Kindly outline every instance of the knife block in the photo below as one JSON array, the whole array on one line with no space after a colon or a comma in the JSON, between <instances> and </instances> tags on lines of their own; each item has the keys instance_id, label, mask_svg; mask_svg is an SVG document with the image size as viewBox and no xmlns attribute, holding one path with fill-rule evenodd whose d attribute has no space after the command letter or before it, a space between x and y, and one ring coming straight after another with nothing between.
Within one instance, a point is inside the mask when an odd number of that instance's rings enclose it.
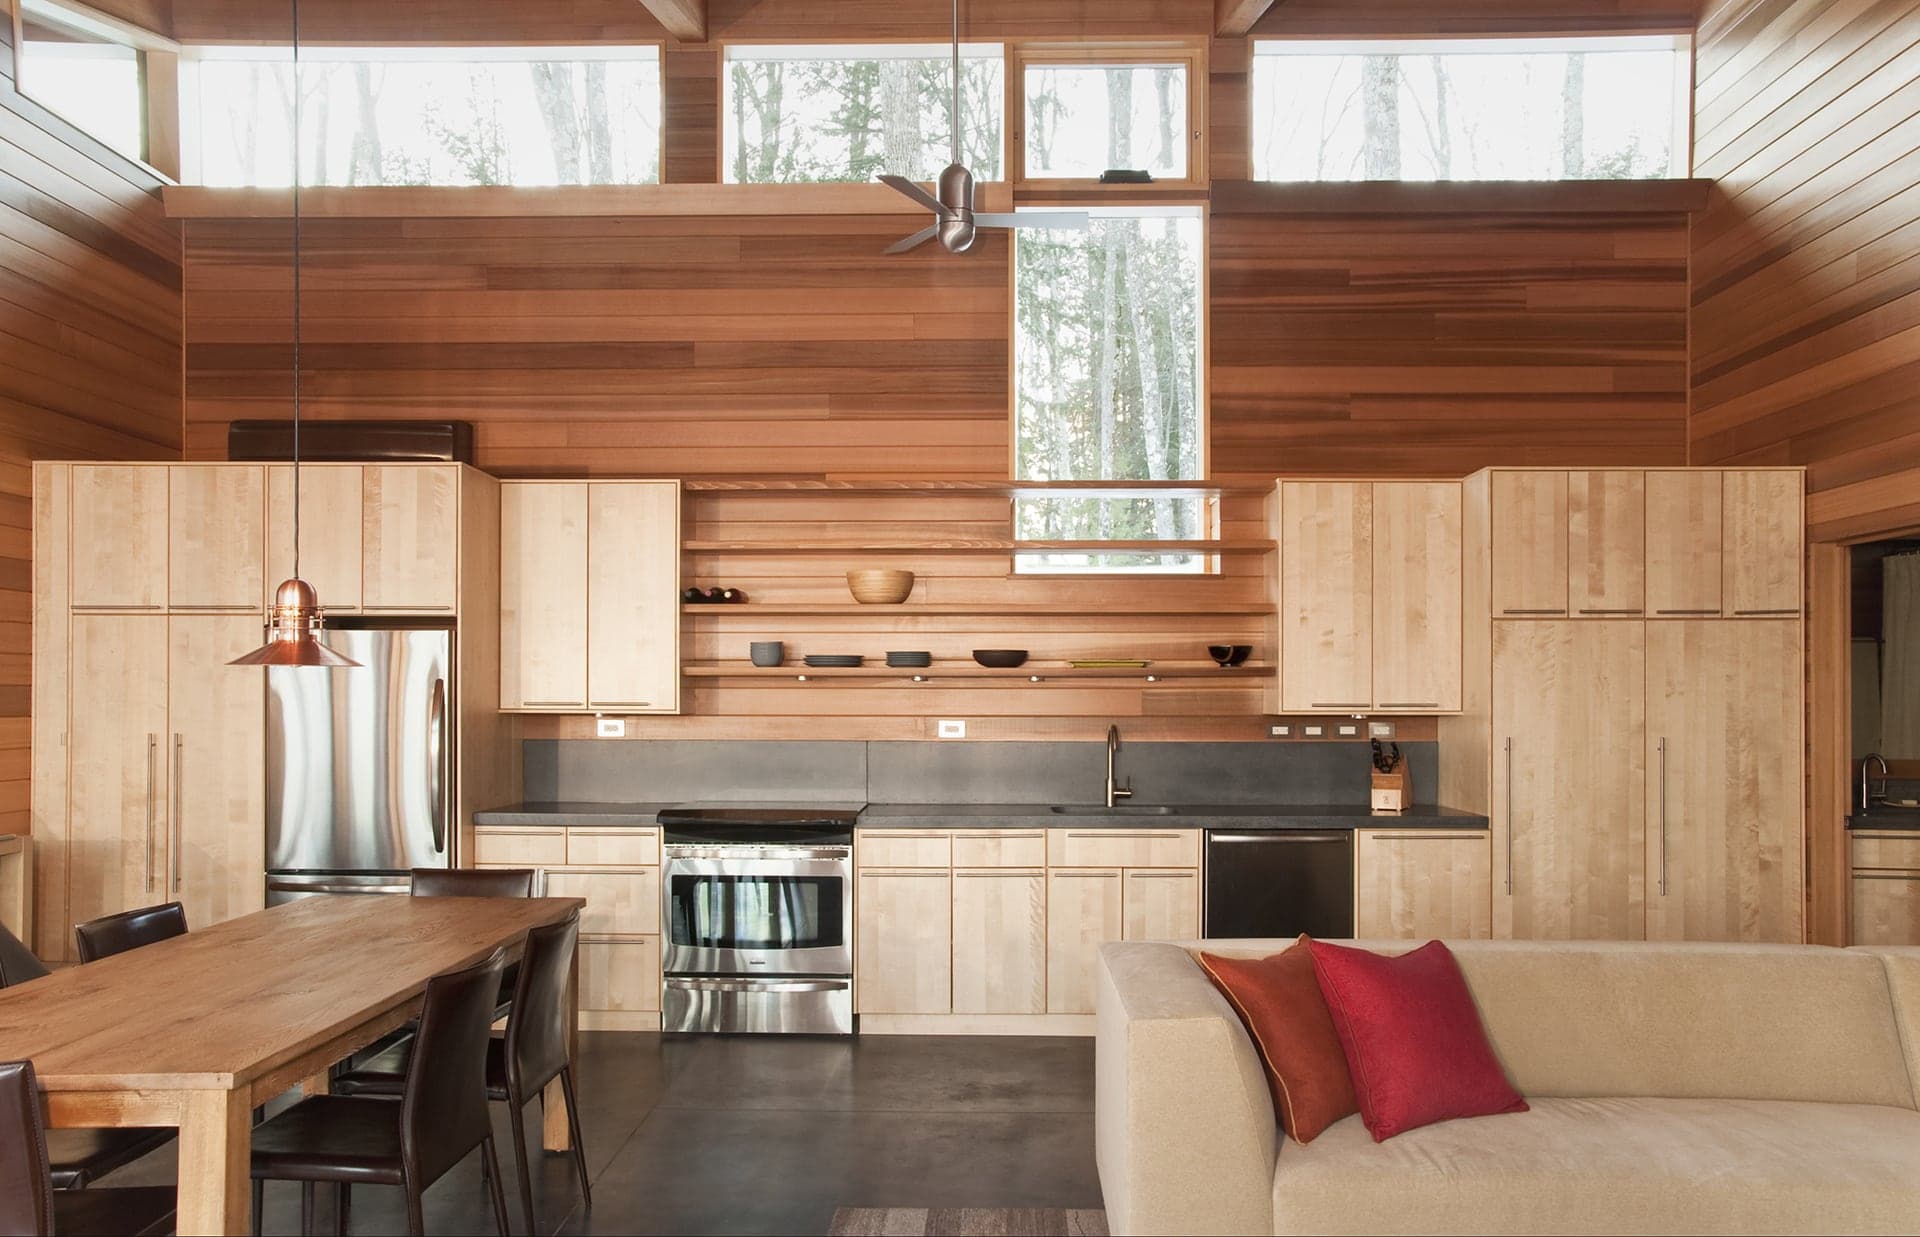
<instances>
[{"instance_id":1,"label":"knife block","mask_svg":"<svg viewBox=\"0 0 1920 1237\"><path fill-rule=\"evenodd\" d=\"M1402 813L1412 803L1412 788L1406 762L1403 758L1391 772L1381 772L1376 769L1371 772L1371 807L1374 812Z\"/></svg>"}]
</instances>

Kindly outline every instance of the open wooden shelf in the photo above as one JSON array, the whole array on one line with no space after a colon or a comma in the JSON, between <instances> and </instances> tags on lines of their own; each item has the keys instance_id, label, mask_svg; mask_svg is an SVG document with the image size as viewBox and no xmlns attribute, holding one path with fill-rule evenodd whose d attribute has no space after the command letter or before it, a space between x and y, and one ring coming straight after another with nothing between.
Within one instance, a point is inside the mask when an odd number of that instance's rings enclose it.
<instances>
[{"instance_id":1,"label":"open wooden shelf","mask_svg":"<svg viewBox=\"0 0 1920 1237\"><path fill-rule=\"evenodd\" d=\"M1067 616L1116 615L1115 607L1048 603L908 603L866 605L855 603L766 603L749 602L733 604L711 603L683 603L683 614L699 616L752 616L785 617L803 616L946 617L993 616ZM1256 603L1220 605L1191 603L1173 604L1128 605L1120 616L1264 617L1273 613L1272 605Z\"/></svg>"},{"instance_id":2,"label":"open wooden shelf","mask_svg":"<svg viewBox=\"0 0 1920 1237\"><path fill-rule=\"evenodd\" d=\"M1246 678L1275 669L1270 662L1248 662L1238 667L1222 668L1210 662L1160 662L1144 668L1078 668L1057 663L1031 663L1015 668L982 667L971 663L938 662L925 668L895 668L882 664L853 667L811 668L797 662L777 667L756 667L747 662L701 662L684 664L682 673L691 678L765 680L775 683L839 679L896 679L911 682L916 676L933 682L957 679L1027 681L1037 675L1043 682L1058 679L1111 679L1145 681L1179 678Z\"/></svg>"},{"instance_id":3,"label":"open wooden shelf","mask_svg":"<svg viewBox=\"0 0 1920 1237\"><path fill-rule=\"evenodd\" d=\"M682 543L685 554L761 554L774 556L813 553L886 553L926 555L996 553L1133 553L1146 552L1216 554L1263 553L1276 549L1273 539L1154 541L1021 541L997 539L918 543L804 541L779 543L690 540Z\"/></svg>"}]
</instances>

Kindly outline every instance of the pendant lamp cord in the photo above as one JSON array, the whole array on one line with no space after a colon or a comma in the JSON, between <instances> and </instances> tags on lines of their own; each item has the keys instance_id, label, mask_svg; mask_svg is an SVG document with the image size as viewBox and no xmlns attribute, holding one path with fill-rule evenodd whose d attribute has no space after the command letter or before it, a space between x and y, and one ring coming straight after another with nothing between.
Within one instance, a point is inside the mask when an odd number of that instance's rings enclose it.
<instances>
[{"instance_id":1,"label":"pendant lamp cord","mask_svg":"<svg viewBox=\"0 0 1920 1237\"><path fill-rule=\"evenodd\" d=\"M302 263L300 190L301 174L301 128L303 96L300 69L300 43L299 0L291 0L292 22L292 80L293 100L292 131L293 162L292 207L293 306L292 327L293 399L292 404L293 492L293 578L300 579L301 519L301 303L301 267Z\"/></svg>"},{"instance_id":2,"label":"pendant lamp cord","mask_svg":"<svg viewBox=\"0 0 1920 1237\"><path fill-rule=\"evenodd\" d=\"M950 101L950 110L952 134L952 162L956 164L961 162L960 100L961 82L960 19L960 0L953 1L952 91Z\"/></svg>"}]
</instances>

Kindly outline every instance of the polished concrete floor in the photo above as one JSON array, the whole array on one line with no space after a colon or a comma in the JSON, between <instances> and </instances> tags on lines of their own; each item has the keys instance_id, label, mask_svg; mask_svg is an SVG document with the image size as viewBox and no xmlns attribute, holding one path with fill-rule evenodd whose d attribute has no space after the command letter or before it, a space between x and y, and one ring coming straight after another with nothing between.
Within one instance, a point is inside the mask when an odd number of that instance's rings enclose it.
<instances>
[{"instance_id":1,"label":"polished concrete floor","mask_svg":"<svg viewBox=\"0 0 1920 1237\"><path fill-rule=\"evenodd\" d=\"M592 1208L582 1207L568 1158L537 1151L538 1115L529 1109L538 1231L574 1234L825 1234L838 1207L1100 1207L1093 1157L1093 1056L1091 1039L872 1037L839 1040L584 1034L578 1080L593 1193ZM424 1214L429 1233L491 1233L495 1229L475 1156L427 1191ZM405 1213L397 1190L361 1186L353 1192L353 1233L403 1233ZM268 1184L265 1232L298 1232L298 1186ZM170 1153L161 1153L116 1175L108 1184L171 1179ZM494 1106L506 1180L513 1182L504 1110ZM332 1205L323 1186L318 1217L320 1232L332 1232ZM509 1189L509 1213L515 1233L522 1231L517 1200Z\"/></svg>"}]
</instances>

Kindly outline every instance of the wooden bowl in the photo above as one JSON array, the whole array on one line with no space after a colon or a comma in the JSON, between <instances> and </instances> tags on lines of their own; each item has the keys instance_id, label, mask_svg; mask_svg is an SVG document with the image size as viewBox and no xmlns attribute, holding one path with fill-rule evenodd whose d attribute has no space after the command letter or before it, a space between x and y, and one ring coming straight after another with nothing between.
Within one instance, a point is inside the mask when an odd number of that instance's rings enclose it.
<instances>
[{"instance_id":1,"label":"wooden bowl","mask_svg":"<svg viewBox=\"0 0 1920 1237\"><path fill-rule=\"evenodd\" d=\"M861 569L846 572L847 585L856 602L863 604L897 604L906 601L911 593L915 578L913 571L886 569Z\"/></svg>"}]
</instances>

